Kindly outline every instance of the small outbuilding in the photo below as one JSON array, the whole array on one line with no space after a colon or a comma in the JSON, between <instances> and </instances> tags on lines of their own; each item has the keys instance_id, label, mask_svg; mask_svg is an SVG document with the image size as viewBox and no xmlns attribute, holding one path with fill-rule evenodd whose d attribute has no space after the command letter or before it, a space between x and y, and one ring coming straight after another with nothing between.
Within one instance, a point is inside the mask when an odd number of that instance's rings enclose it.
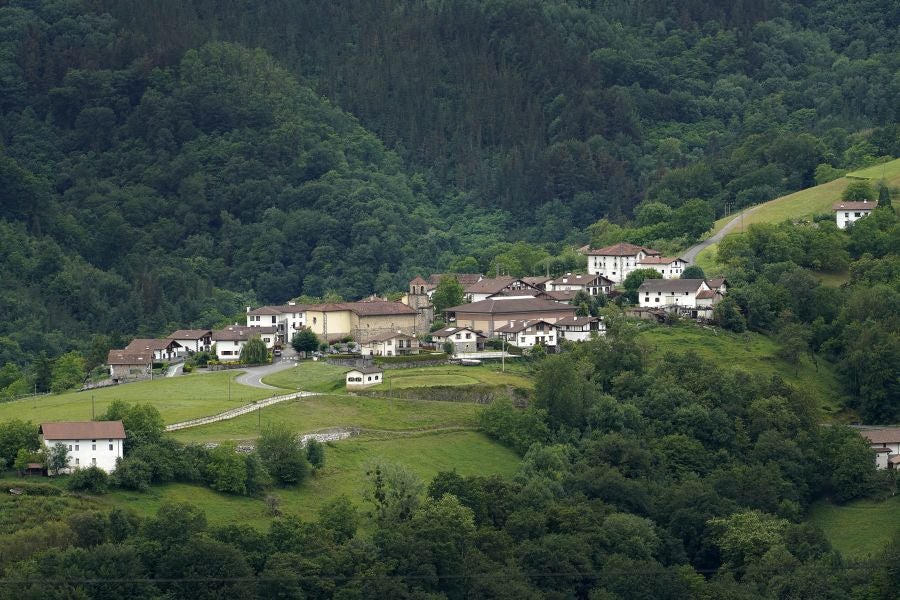
<instances>
[{"instance_id":1,"label":"small outbuilding","mask_svg":"<svg viewBox=\"0 0 900 600\"><path fill-rule=\"evenodd\" d=\"M350 370L346 374L346 387L349 389L359 389L380 384L384 382L383 369L374 367L361 367Z\"/></svg>"}]
</instances>

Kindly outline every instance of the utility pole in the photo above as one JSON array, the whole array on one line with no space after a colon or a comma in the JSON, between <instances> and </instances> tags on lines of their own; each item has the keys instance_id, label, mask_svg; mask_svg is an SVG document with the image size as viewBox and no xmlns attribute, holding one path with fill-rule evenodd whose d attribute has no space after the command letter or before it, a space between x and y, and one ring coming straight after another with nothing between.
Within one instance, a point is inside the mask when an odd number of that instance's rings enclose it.
<instances>
[{"instance_id":1,"label":"utility pole","mask_svg":"<svg viewBox=\"0 0 900 600\"><path fill-rule=\"evenodd\" d=\"M502 338L502 342L501 363L502 367L501 369L505 374L505 345L506 339L505 334Z\"/></svg>"},{"instance_id":2,"label":"utility pole","mask_svg":"<svg viewBox=\"0 0 900 600\"><path fill-rule=\"evenodd\" d=\"M92 420L95 420L95 398L93 394L91 395L92 405Z\"/></svg>"}]
</instances>

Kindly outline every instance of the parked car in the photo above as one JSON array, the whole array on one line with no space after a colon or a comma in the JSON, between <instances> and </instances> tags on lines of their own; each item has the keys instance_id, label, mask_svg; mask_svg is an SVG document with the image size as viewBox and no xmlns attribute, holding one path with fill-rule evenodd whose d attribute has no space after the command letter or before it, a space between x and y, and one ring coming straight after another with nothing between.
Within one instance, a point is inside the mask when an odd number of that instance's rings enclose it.
<instances>
[{"instance_id":1,"label":"parked car","mask_svg":"<svg viewBox=\"0 0 900 600\"><path fill-rule=\"evenodd\" d=\"M282 356L282 350L280 349L274 349L273 351L273 355L274 357L278 357Z\"/></svg>"}]
</instances>

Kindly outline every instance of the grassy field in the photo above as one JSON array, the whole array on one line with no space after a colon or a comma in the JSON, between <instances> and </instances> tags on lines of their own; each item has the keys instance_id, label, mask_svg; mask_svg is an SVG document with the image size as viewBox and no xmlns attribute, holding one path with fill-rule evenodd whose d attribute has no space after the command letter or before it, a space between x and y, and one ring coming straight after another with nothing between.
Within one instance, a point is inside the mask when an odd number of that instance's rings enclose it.
<instances>
[{"instance_id":1,"label":"grassy field","mask_svg":"<svg viewBox=\"0 0 900 600\"><path fill-rule=\"evenodd\" d=\"M840 507L827 502L818 502L812 507L808 520L821 528L833 546L848 558L864 558L871 555L877 555L886 545L893 535L900 531L900 496L896 496L880 502L866 500L854 502Z\"/></svg>"},{"instance_id":2,"label":"grassy field","mask_svg":"<svg viewBox=\"0 0 900 600\"><path fill-rule=\"evenodd\" d=\"M476 413L478 405L466 403L390 399L359 396L329 396L307 397L274 405L263 409L259 415L255 413L201 427L180 430L172 434L179 440L200 442L251 439L257 437L259 425L265 427L267 423L284 423L298 432L305 433L334 428L356 428L398 432L453 427L477 427Z\"/></svg>"},{"instance_id":3,"label":"grassy field","mask_svg":"<svg viewBox=\"0 0 900 600\"><path fill-rule=\"evenodd\" d=\"M855 171L847 174L848 177L855 178L868 179L878 181L882 179L889 181L893 179L900 178L900 158L889 162L876 165Z\"/></svg>"},{"instance_id":4,"label":"grassy field","mask_svg":"<svg viewBox=\"0 0 900 600\"><path fill-rule=\"evenodd\" d=\"M344 493L359 505L366 482L365 473L368 466L379 460L384 460L404 464L427 482L440 471L454 469L462 475L482 475L497 474L510 477L518 468L519 456L477 432L442 432L397 439L384 440L359 438L326 445L326 467L298 489L273 489L270 493L280 498L283 513L314 520L320 505ZM117 491L99 498L104 504L127 507L144 516L152 515L163 502L175 501L191 502L204 508L212 525L239 522L263 528L270 522L263 499L224 495L198 485L168 484L154 487L147 493Z\"/></svg>"},{"instance_id":5,"label":"grassy field","mask_svg":"<svg viewBox=\"0 0 900 600\"><path fill-rule=\"evenodd\" d=\"M450 365L412 369L399 369L385 371L385 383L371 389L378 390L417 388L440 386L463 386L480 384L502 386L508 385L526 389L533 389L533 381L525 375L525 369L523 365L507 365L506 372L501 372L500 365L469 367Z\"/></svg>"},{"instance_id":6,"label":"grassy field","mask_svg":"<svg viewBox=\"0 0 900 600\"><path fill-rule=\"evenodd\" d=\"M808 390L819 400L820 408L826 416L836 415L843 405L838 390L842 389L837 381L830 364L820 358L818 371L808 357L804 355L797 369L775 356L776 342L762 335L750 332L736 334L719 329L713 330L686 323L670 327L650 325L637 338L646 345L652 356L660 357L669 352L682 352L690 348L702 358L720 366L737 367L753 373L778 375L797 388Z\"/></svg>"},{"instance_id":7,"label":"grassy field","mask_svg":"<svg viewBox=\"0 0 900 600\"><path fill-rule=\"evenodd\" d=\"M330 365L324 362L316 361L300 361L296 367L275 373L264 378L264 382L270 385L287 389L320 392L343 392L345 384L344 375L350 368Z\"/></svg>"},{"instance_id":8,"label":"grassy field","mask_svg":"<svg viewBox=\"0 0 900 600\"><path fill-rule=\"evenodd\" d=\"M0 404L0 421L17 418L34 422L73 420L90 420L92 416L92 396L96 415L102 414L113 400L121 400L131 403L150 403L159 410L166 423L171 423L192 418L213 414L260 399L272 396L272 390L256 389L231 382L241 372L235 371L222 371L212 373L204 373L132 383L89 391L43 396Z\"/></svg>"}]
</instances>

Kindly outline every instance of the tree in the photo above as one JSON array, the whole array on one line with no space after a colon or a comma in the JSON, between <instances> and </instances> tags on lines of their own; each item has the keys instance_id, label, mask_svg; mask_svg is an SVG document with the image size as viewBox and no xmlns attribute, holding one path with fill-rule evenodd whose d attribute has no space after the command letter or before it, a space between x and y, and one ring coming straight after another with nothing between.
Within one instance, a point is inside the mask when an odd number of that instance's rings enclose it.
<instances>
[{"instance_id":1,"label":"tree","mask_svg":"<svg viewBox=\"0 0 900 600\"><path fill-rule=\"evenodd\" d=\"M876 193L869 181L865 180L854 180L844 189L841 195L841 199L845 201L874 201L876 198Z\"/></svg>"},{"instance_id":2,"label":"tree","mask_svg":"<svg viewBox=\"0 0 900 600\"><path fill-rule=\"evenodd\" d=\"M0 468L12 464L17 457L20 450L35 451L41 447L37 427L29 421L22 421L18 419L14 419L0 423Z\"/></svg>"},{"instance_id":3,"label":"tree","mask_svg":"<svg viewBox=\"0 0 900 600\"><path fill-rule=\"evenodd\" d=\"M296 433L283 424L273 424L265 428L257 441L257 453L273 478L283 485L298 485L307 477L309 470L307 455L300 443Z\"/></svg>"},{"instance_id":4,"label":"tree","mask_svg":"<svg viewBox=\"0 0 900 600\"><path fill-rule=\"evenodd\" d=\"M79 351L73 351L59 357L53 364L51 379L51 392L58 393L81 386L84 381L86 373L85 368L85 362Z\"/></svg>"},{"instance_id":5,"label":"tree","mask_svg":"<svg viewBox=\"0 0 900 600\"><path fill-rule=\"evenodd\" d=\"M443 352L449 356L453 356L456 351L456 346L451 340L447 340L443 343L442 348Z\"/></svg>"},{"instance_id":6,"label":"tree","mask_svg":"<svg viewBox=\"0 0 900 600\"><path fill-rule=\"evenodd\" d=\"M351 500L345 495L341 495L325 503L319 510L319 523L322 527L331 532L336 543L341 544L353 538L359 525L359 513Z\"/></svg>"},{"instance_id":7,"label":"tree","mask_svg":"<svg viewBox=\"0 0 900 600\"><path fill-rule=\"evenodd\" d=\"M150 404L140 403L132 405L120 400L114 400L99 419L102 421L121 420L126 433L125 448L126 452L145 444L154 444L159 442L165 430L165 424L158 409Z\"/></svg>"},{"instance_id":8,"label":"tree","mask_svg":"<svg viewBox=\"0 0 900 600\"><path fill-rule=\"evenodd\" d=\"M69 451L67 445L60 443L55 443L49 450L47 464L48 470L53 471L54 474L58 474L63 469L68 468L69 458Z\"/></svg>"},{"instance_id":9,"label":"tree","mask_svg":"<svg viewBox=\"0 0 900 600\"><path fill-rule=\"evenodd\" d=\"M70 478L67 484L70 490L81 491L86 491L95 494L102 494L106 492L109 484L109 476L104 470L94 465L84 468L77 468Z\"/></svg>"},{"instance_id":10,"label":"tree","mask_svg":"<svg viewBox=\"0 0 900 600\"><path fill-rule=\"evenodd\" d=\"M443 277L438 284L433 294L431 299L434 309L436 315L443 315L444 311L448 308L462 304L464 301L464 288L459 282L455 275Z\"/></svg>"},{"instance_id":11,"label":"tree","mask_svg":"<svg viewBox=\"0 0 900 600\"><path fill-rule=\"evenodd\" d=\"M247 483L247 465L243 456L237 453L234 443L223 443L210 451L206 471L207 481L212 488L218 491L244 495L248 494Z\"/></svg>"},{"instance_id":12,"label":"tree","mask_svg":"<svg viewBox=\"0 0 900 600\"><path fill-rule=\"evenodd\" d=\"M139 458L128 456L129 457L116 459L116 468L113 474L112 480L115 485L122 488L143 491L149 488L152 477L152 468L144 461Z\"/></svg>"},{"instance_id":13,"label":"tree","mask_svg":"<svg viewBox=\"0 0 900 600\"><path fill-rule=\"evenodd\" d=\"M304 328L293 335L291 341L291 345L297 352L304 353L313 352L317 350L320 342L318 337L310 328Z\"/></svg>"},{"instance_id":14,"label":"tree","mask_svg":"<svg viewBox=\"0 0 900 600\"><path fill-rule=\"evenodd\" d=\"M708 202L695 198L686 202L674 211L671 222L674 235L686 235L690 240L698 239L702 234L711 229L715 220L715 212Z\"/></svg>"},{"instance_id":15,"label":"tree","mask_svg":"<svg viewBox=\"0 0 900 600\"><path fill-rule=\"evenodd\" d=\"M705 273L702 268L696 265L688 265L683 271L680 277L682 279L706 279Z\"/></svg>"},{"instance_id":16,"label":"tree","mask_svg":"<svg viewBox=\"0 0 900 600\"><path fill-rule=\"evenodd\" d=\"M890 190L883 180L879 185L878 196L878 209L894 212Z\"/></svg>"},{"instance_id":17,"label":"tree","mask_svg":"<svg viewBox=\"0 0 900 600\"><path fill-rule=\"evenodd\" d=\"M661 279L662 275L655 269L637 269L629 273L626 277L623 283L626 292L625 297L630 303L638 303L637 290L646 279Z\"/></svg>"},{"instance_id":18,"label":"tree","mask_svg":"<svg viewBox=\"0 0 900 600\"><path fill-rule=\"evenodd\" d=\"M737 303L732 297L727 296L716 304L713 310L713 317L716 323L722 328L739 333L746 329L746 323Z\"/></svg>"},{"instance_id":19,"label":"tree","mask_svg":"<svg viewBox=\"0 0 900 600\"><path fill-rule=\"evenodd\" d=\"M585 422L586 412L594 397L593 391L587 379L578 369L568 354L548 356L536 369L536 381L534 395L535 407L546 410L549 425L553 430L562 426L581 428Z\"/></svg>"},{"instance_id":20,"label":"tree","mask_svg":"<svg viewBox=\"0 0 900 600\"><path fill-rule=\"evenodd\" d=\"M325 463L325 458L324 445L314 438L307 439L306 450L306 457L309 463L317 471L323 467Z\"/></svg>"},{"instance_id":21,"label":"tree","mask_svg":"<svg viewBox=\"0 0 900 600\"><path fill-rule=\"evenodd\" d=\"M372 507L371 515L379 525L384 526L395 525L407 520L413 515L420 503L420 497L424 487L420 479L406 467L400 464L385 462L379 462L367 471L368 485L364 493L364 498Z\"/></svg>"},{"instance_id":22,"label":"tree","mask_svg":"<svg viewBox=\"0 0 900 600\"><path fill-rule=\"evenodd\" d=\"M261 364L269 361L268 350L264 342L258 337L254 337L246 342L241 349L240 357L240 361L245 364Z\"/></svg>"}]
</instances>

